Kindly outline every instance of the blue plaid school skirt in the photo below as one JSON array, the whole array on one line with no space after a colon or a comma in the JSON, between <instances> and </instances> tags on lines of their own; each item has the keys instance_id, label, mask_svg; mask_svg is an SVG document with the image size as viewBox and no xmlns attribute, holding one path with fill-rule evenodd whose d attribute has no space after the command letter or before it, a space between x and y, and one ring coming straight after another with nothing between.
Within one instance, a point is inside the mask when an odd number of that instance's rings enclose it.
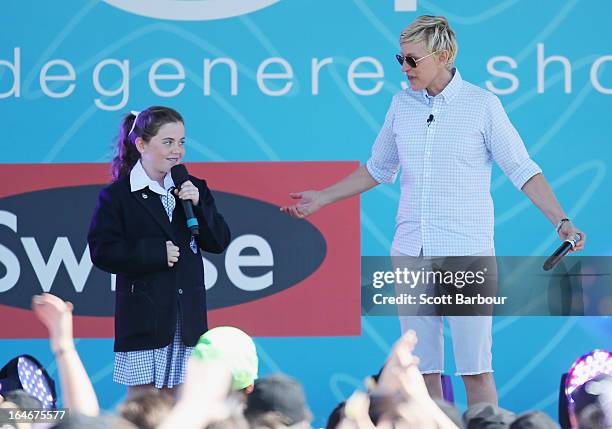
<instances>
[{"instance_id":1,"label":"blue plaid school skirt","mask_svg":"<svg viewBox=\"0 0 612 429\"><path fill-rule=\"evenodd\" d=\"M154 384L156 388L166 387L171 388L184 382L185 372L188 360L194 347L189 347L184 344L181 337L181 326L177 317L177 325L173 341L168 345L162 348L124 352L115 352L113 382L129 386L149 384Z\"/></svg>"}]
</instances>

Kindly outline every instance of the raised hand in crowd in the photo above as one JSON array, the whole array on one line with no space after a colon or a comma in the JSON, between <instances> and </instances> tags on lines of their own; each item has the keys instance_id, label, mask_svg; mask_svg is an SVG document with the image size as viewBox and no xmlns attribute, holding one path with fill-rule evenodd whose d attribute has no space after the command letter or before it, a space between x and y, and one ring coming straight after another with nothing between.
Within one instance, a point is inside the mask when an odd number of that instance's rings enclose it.
<instances>
[{"instance_id":1,"label":"raised hand in crowd","mask_svg":"<svg viewBox=\"0 0 612 429\"><path fill-rule=\"evenodd\" d=\"M97 416L100 412L98 401L93 387L75 347L73 336L72 310L73 306L70 302L66 302L54 295L47 293L40 294L32 297L32 310L48 330L51 349L54 355L58 369L62 392L63 405L72 411L91 416Z\"/></svg>"},{"instance_id":2,"label":"raised hand in crowd","mask_svg":"<svg viewBox=\"0 0 612 429\"><path fill-rule=\"evenodd\" d=\"M414 331L409 330L395 343L380 376L375 392L380 391L390 394L400 394L404 400L395 411L398 418L411 427L424 428L428 427L449 428L458 428L455 424L446 416L429 395L423 377L418 368L418 358L411 354L418 339Z\"/></svg>"},{"instance_id":3,"label":"raised hand in crowd","mask_svg":"<svg viewBox=\"0 0 612 429\"><path fill-rule=\"evenodd\" d=\"M172 429L176 428L187 429L199 429L205 427L209 424L227 418L230 413L225 403L230 392L232 376L230 371L225 365L215 362L204 362L192 357L188 363L185 381L179 393L179 398L174 408L158 428L163 429Z\"/></svg>"},{"instance_id":4,"label":"raised hand in crowd","mask_svg":"<svg viewBox=\"0 0 612 429\"><path fill-rule=\"evenodd\" d=\"M417 357L411 354L417 341L416 332L409 330L394 344L379 378L378 387L390 392L399 392L407 399L413 399L419 401L432 401L429 395L422 376L418 368L419 361Z\"/></svg>"},{"instance_id":5,"label":"raised hand in crowd","mask_svg":"<svg viewBox=\"0 0 612 429\"><path fill-rule=\"evenodd\" d=\"M368 396L365 392L357 391L346 401L344 408L344 417L335 429L374 429L375 427L369 415L369 411L370 401Z\"/></svg>"}]
</instances>

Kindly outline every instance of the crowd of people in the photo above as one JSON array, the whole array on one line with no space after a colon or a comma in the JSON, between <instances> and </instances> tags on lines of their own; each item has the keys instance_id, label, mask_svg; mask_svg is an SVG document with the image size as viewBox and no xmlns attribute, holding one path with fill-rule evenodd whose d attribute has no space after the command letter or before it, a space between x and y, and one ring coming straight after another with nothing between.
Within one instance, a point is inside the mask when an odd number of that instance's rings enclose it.
<instances>
[{"instance_id":1,"label":"crowd of people","mask_svg":"<svg viewBox=\"0 0 612 429\"><path fill-rule=\"evenodd\" d=\"M61 389L61 405L70 411L54 428L163 428L200 429L311 428L313 419L303 388L297 380L285 374L273 374L258 378L258 358L254 342L246 333L234 327L220 327L209 330L200 339L189 360L184 384L172 393L152 387L133 392L112 412L102 411L95 391L75 347L72 324L72 304L48 293L32 297L32 310L48 330L51 349L55 357ZM380 373L367 379L362 390L358 390L333 410L327 420L326 429L459 428L557 428L557 424L544 412L534 411L518 415L492 404L480 403L470 407L462 414L451 404L430 396L418 366L420 360L412 354L417 341L415 331L408 331L395 343ZM580 429L602 429L612 427L612 377L601 376L576 390L570 414L573 427ZM39 400L21 389L6 393L0 400L0 409L41 408ZM29 423L18 423L16 427L30 427Z\"/></svg>"}]
</instances>

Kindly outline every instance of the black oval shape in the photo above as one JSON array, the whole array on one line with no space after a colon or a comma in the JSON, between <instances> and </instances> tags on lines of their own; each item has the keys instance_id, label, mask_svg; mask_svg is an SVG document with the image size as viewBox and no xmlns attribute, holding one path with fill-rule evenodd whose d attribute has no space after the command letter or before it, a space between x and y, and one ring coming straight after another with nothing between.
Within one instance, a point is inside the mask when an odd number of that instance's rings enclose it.
<instances>
[{"instance_id":1,"label":"black oval shape","mask_svg":"<svg viewBox=\"0 0 612 429\"><path fill-rule=\"evenodd\" d=\"M99 192L104 185L84 185L29 192L0 199L0 210L9 212L17 216L17 234L5 225L0 225L0 243L17 256L20 266L20 277L15 287L0 293L0 304L29 309L32 295L42 293L41 282L50 282L55 274L49 291L74 304L74 314L84 316L114 316L114 292L111 288L111 276L95 267L91 269L81 293L77 291L63 262L57 270L49 265L50 269L45 269L42 265L48 265L56 241L60 236L60 247L55 249L56 254L67 239L70 246L68 254L64 252L61 259L73 259L73 265L88 260L89 255L86 250L89 225ZM244 291L235 286L230 280L225 269L225 254L203 254L216 268L218 273L216 284L207 292L208 309L213 309L226 307L259 299L289 288L312 274L322 264L326 254L326 242L319 230L308 221L292 218L279 211L279 207L266 202L235 194L213 191L218 210L222 213L231 229L233 240L246 234L253 234L263 237L273 250L274 268L245 267L241 270L245 275L258 276L263 272L273 269L273 284L260 291ZM39 259L39 280L24 246L29 248L34 260ZM0 258L1 274L17 267L4 267L5 261ZM87 274L83 268L80 277L73 268L73 276L77 282ZM0 277L0 291L5 285Z\"/></svg>"},{"instance_id":2,"label":"black oval shape","mask_svg":"<svg viewBox=\"0 0 612 429\"><path fill-rule=\"evenodd\" d=\"M251 301L274 294L289 288L312 274L322 263L326 254L326 242L321 233L308 221L292 218L281 212L278 206L256 199L229 193L215 192L215 199L218 208L225 218L232 232L233 239L246 234L254 234L265 238L272 249L274 260L273 285L259 291L247 292L234 287L227 275L224 265L225 251L222 255L205 254L206 259L210 260L219 269L219 280L207 293L207 301L209 309L220 308ZM253 276L259 276L269 269L264 268L258 273L252 273ZM246 274L256 270L242 269Z\"/></svg>"}]
</instances>

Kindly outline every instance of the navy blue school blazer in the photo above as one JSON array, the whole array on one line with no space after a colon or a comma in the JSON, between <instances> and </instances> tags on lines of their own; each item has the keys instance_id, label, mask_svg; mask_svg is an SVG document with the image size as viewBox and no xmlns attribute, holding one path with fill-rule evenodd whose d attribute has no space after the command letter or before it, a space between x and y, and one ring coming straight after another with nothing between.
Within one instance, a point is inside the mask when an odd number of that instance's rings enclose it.
<instances>
[{"instance_id":1,"label":"navy blue school blazer","mask_svg":"<svg viewBox=\"0 0 612 429\"><path fill-rule=\"evenodd\" d=\"M178 316L180 320L183 342L188 346L194 346L202 334L207 330L206 297L201 250L213 253L222 253L230 243L230 231L223 217L217 210L212 193L203 180L190 176L190 180L199 190L199 204L193 208L199 223L198 249L194 253L190 246L191 236L186 224L186 218L178 198L171 223L159 196L148 188L131 192L129 179L128 174L103 189L100 193L89 230L88 241L92 261L99 269L116 274L115 315L115 337L114 350L123 352L159 348L166 346L173 340ZM180 254L178 262L171 268L167 263L166 240L171 240L179 249Z\"/></svg>"}]
</instances>

